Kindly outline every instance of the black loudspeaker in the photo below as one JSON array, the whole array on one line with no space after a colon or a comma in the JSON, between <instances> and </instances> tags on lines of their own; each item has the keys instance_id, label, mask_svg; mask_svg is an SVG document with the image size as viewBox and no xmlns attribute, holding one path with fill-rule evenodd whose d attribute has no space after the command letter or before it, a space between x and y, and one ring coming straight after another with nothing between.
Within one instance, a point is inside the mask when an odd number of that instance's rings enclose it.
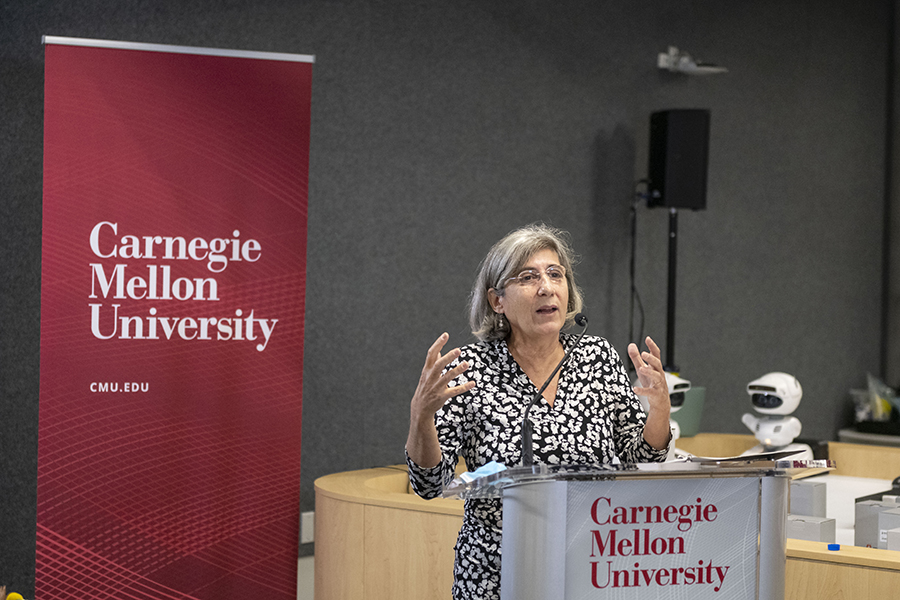
<instances>
[{"instance_id":1,"label":"black loudspeaker","mask_svg":"<svg viewBox=\"0 0 900 600\"><path fill-rule=\"evenodd\" d=\"M710 118L710 111L705 109L677 109L651 113L648 174L649 182L648 207L660 206L700 210L706 208L706 195Z\"/></svg>"}]
</instances>

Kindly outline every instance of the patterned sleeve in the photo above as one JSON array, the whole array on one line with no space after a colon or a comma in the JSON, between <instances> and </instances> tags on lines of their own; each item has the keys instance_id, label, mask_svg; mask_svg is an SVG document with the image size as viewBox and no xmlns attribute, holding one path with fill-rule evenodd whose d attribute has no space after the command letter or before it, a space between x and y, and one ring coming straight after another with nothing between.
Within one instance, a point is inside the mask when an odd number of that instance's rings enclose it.
<instances>
[{"instance_id":1,"label":"patterned sleeve","mask_svg":"<svg viewBox=\"0 0 900 600\"><path fill-rule=\"evenodd\" d=\"M453 480L462 447L463 439L466 397L471 394L467 393L452 398L435 414L435 421L442 457L441 463L431 468L420 467L406 454L410 483L416 494L425 499L432 499L440 496L444 485ZM457 359L446 368L451 370L461 359ZM462 382L457 378L450 385L458 385Z\"/></svg>"},{"instance_id":2,"label":"patterned sleeve","mask_svg":"<svg viewBox=\"0 0 900 600\"><path fill-rule=\"evenodd\" d=\"M608 383L618 394L620 399L617 413L615 417L615 443L617 454L623 462L661 462L665 460L668 449L657 450L644 440L643 431L646 415L634 391L626 370L620 357L614 348L607 341L603 340L609 353L610 362L614 367Z\"/></svg>"}]
</instances>

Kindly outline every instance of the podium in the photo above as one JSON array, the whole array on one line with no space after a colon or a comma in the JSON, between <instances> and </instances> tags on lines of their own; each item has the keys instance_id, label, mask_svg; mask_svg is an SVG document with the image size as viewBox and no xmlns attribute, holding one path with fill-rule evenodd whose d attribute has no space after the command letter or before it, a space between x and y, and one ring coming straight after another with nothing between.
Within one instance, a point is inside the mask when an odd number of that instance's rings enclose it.
<instances>
[{"instance_id":1,"label":"podium","mask_svg":"<svg viewBox=\"0 0 900 600\"><path fill-rule=\"evenodd\" d=\"M477 498L503 498L501 600L544 600L717 598L767 600L784 600L786 545L785 527L791 479L831 470L831 461L790 461L779 453L729 459L693 458L689 461L608 466L550 466L516 467L472 480L458 478L444 488L444 497Z\"/></svg>"}]
</instances>

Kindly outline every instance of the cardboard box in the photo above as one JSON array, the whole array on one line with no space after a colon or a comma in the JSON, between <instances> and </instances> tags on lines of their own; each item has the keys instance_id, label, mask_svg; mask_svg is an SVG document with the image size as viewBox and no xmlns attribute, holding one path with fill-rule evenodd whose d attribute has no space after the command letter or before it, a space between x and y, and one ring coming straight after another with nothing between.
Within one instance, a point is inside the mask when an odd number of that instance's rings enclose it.
<instances>
[{"instance_id":1,"label":"cardboard box","mask_svg":"<svg viewBox=\"0 0 900 600\"><path fill-rule=\"evenodd\" d=\"M867 500L855 503L855 522L854 545L864 547L878 548L878 542L880 537L879 526L879 514L884 511L898 508L897 505L876 500Z\"/></svg>"},{"instance_id":2,"label":"cardboard box","mask_svg":"<svg viewBox=\"0 0 900 600\"><path fill-rule=\"evenodd\" d=\"M786 535L788 538L821 542L830 543L834 543L836 535L836 523L834 519L821 517L789 514L786 525Z\"/></svg>"},{"instance_id":3,"label":"cardboard box","mask_svg":"<svg viewBox=\"0 0 900 600\"><path fill-rule=\"evenodd\" d=\"M887 510L881 511L878 516L879 537L878 538L878 548L887 550L888 538L887 534L888 530L900 528L900 508L895 508Z\"/></svg>"},{"instance_id":4,"label":"cardboard box","mask_svg":"<svg viewBox=\"0 0 900 600\"><path fill-rule=\"evenodd\" d=\"M790 483L790 505L789 514L812 516L826 518L826 485L823 481L809 480L797 480Z\"/></svg>"},{"instance_id":5,"label":"cardboard box","mask_svg":"<svg viewBox=\"0 0 900 600\"><path fill-rule=\"evenodd\" d=\"M900 550L900 528L896 528L887 531L887 550Z\"/></svg>"}]
</instances>

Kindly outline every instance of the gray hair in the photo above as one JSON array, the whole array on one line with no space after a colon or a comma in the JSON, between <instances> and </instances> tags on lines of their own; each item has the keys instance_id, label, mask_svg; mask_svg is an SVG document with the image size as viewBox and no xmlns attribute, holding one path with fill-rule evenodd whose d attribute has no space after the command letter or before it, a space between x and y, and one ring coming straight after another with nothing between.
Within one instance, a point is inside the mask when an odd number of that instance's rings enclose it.
<instances>
[{"instance_id":1,"label":"gray hair","mask_svg":"<svg viewBox=\"0 0 900 600\"><path fill-rule=\"evenodd\" d=\"M565 327L571 326L575 316L583 308L583 296L574 279L574 265L576 257L569 243L569 233L541 223L536 223L512 231L492 247L482 262L469 298L469 320L472 332L480 341L492 341L504 339L510 334L509 323L495 312L490 302L489 291L493 290L499 296L504 296L506 279L518 274L533 255L541 250L550 249L557 253L561 266L565 267L568 291L568 303Z\"/></svg>"}]
</instances>

